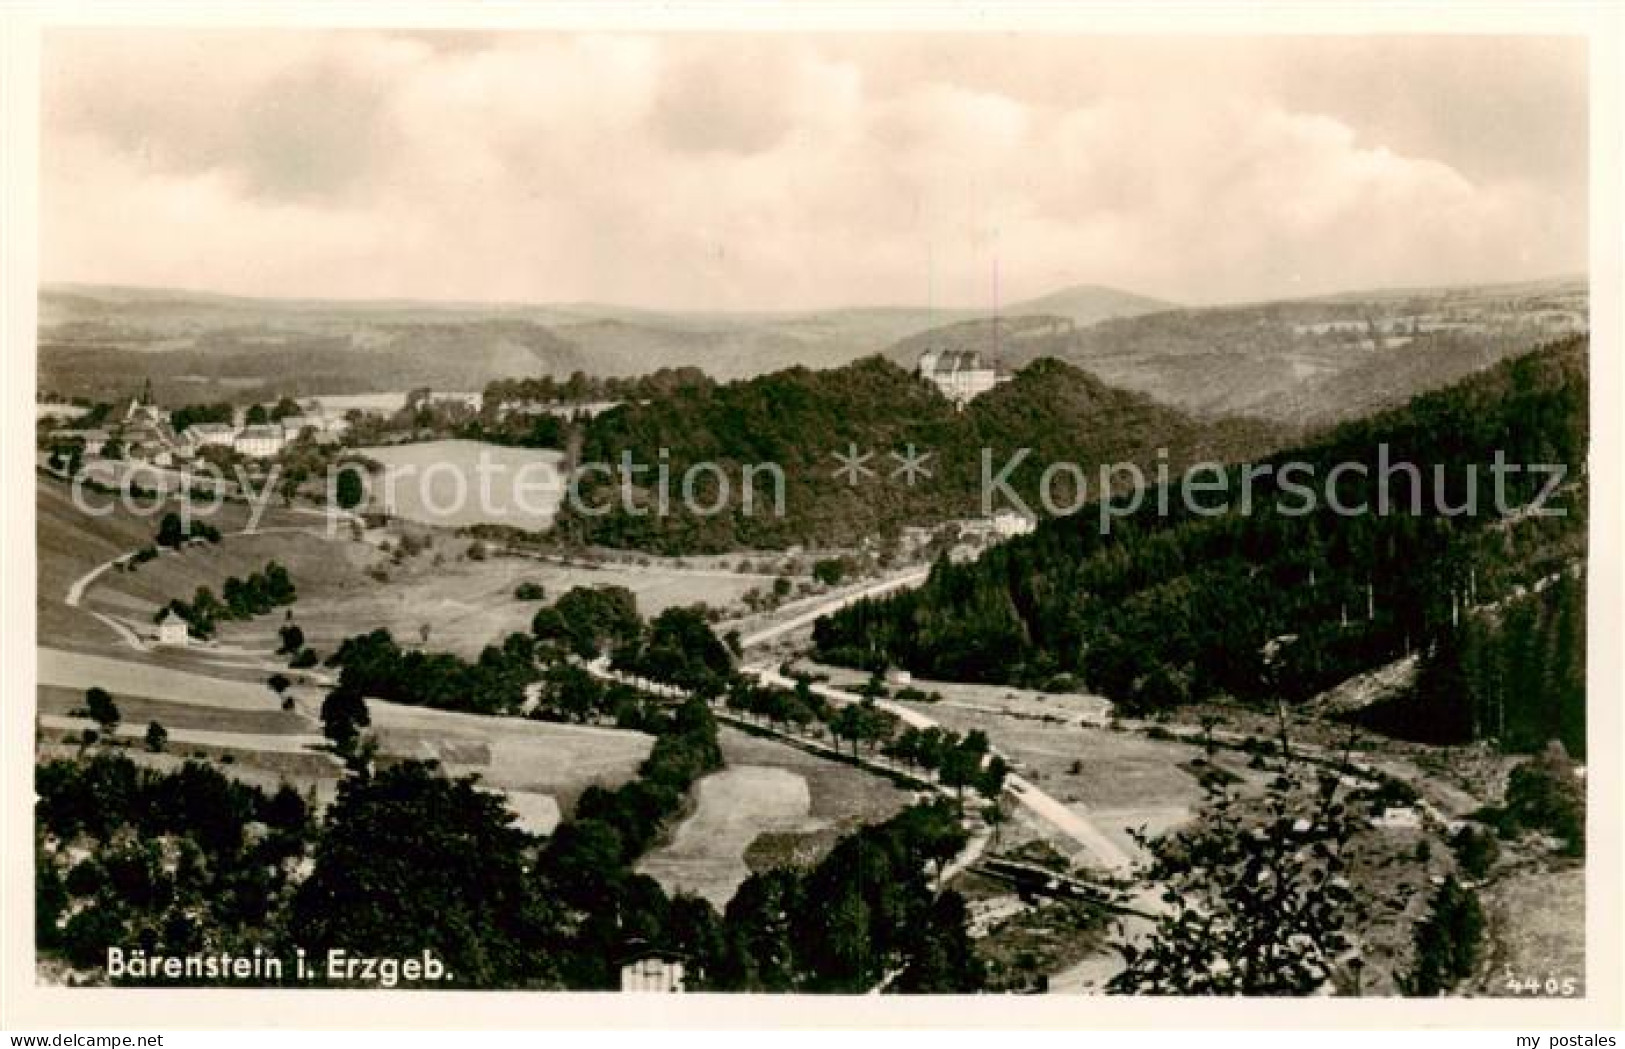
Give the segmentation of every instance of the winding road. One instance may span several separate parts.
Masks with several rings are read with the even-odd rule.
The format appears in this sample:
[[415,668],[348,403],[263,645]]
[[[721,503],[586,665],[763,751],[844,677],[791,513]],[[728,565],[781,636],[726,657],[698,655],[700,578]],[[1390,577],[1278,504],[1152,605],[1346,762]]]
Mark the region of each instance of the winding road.
[[[1062,832],[1085,849],[1096,867],[1115,875],[1127,874],[1134,866],[1134,858],[1113,842],[1091,819],[1042,790],[1025,777],[1013,773],[1006,778],[1006,791],[1033,816]],[[819,618],[866,599],[921,585],[929,577],[929,568],[918,568],[834,597],[814,607],[741,638],[741,649],[750,650],[812,624]],[[940,726],[933,718],[907,706],[887,700],[876,700],[876,706],[898,717],[904,724],[923,730]],[[769,665],[746,663],[740,671],[767,685],[792,689],[796,683]],[[839,706],[864,701],[862,696],[824,684],[812,684],[812,691]]]
[[[1132,870],[1135,860],[1106,836],[1092,820],[1045,792],[1023,776],[1012,773],[1006,777],[1006,791],[1033,815],[1059,830],[1087,850],[1096,867],[1113,874],[1125,874]],[[941,726],[925,714],[892,701],[877,699],[874,705],[900,718],[903,723],[922,730]],[[747,665],[741,670],[764,684],[782,688],[794,688],[795,682],[772,668],[759,665]],[[838,705],[864,702],[864,697],[824,684],[812,684],[813,692]]]
[[864,599],[881,596],[888,593],[921,585],[929,576],[929,568],[919,568],[889,578],[863,588],[833,597],[809,610],[740,638],[741,647],[745,649],[759,646],[812,624],[818,619]]

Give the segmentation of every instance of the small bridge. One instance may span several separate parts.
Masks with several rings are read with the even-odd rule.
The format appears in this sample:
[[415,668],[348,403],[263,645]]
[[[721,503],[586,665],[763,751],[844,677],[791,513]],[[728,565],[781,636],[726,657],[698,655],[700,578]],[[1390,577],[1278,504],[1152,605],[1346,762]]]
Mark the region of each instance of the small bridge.
[[1124,890],[1097,884],[1072,875],[1054,871],[1034,864],[997,857],[985,857],[972,867],[973,872],[1011,884],[1022,895],[1046,896],[1053,899],[1085,902],[1116,913],[1153,920],[1160,917],[1153,908],[1153,902],[1140,895],[1131,895]]

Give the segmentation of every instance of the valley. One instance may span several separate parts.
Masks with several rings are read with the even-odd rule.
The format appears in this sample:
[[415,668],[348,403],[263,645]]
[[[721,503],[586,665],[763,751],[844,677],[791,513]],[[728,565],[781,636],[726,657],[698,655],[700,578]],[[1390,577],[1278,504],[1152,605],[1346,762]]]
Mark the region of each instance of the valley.
[[[1323,838],[1352,887],[1325,943],[1344,945],[1312,980],[1323,993],[1400,995],[1429,985],[1427,931],[1448,892],[1469,892],[1485,929],[1475,972],[1447,979],[1456,993],[1495,993],[1494,964],[1515,969],[1543,950],[1583,987],[1578,862],[1556,816],[1522,809],[1520,776],[1564,776],[1585,753],[1572,608],[1584,578],[1584,488],[1561,488],[1567,522],[1516,514],[1481,530],[1313,517],[1127,513],[1110,533],[1089,534],[1092,510],[1039,520],[979,508],[979,449],[1029,449],[1031,464],[1007,473],[1011,492],[1037,502],[1056,460],[1091,469],[1361,459],[1378,443],[1459,464],[1483,460],[1491,435],[1512,452],[1574,463],[1585,432],[1583,342],[1532,343],[1560,319],[1520,326],[1504,303],[1561,313],[1544,289],[1447,296],[1454,313],[1422,295],[1306,303],[1197,321],[1219,348],[1199,351],[1162,304],[1083,295],[1037,304],[1064,314],[975,318],[912,333],[918,314],[767,319],[814,342],[869,329],[895,342],[885,354],[725,381],[730,369],[664,372],[625,383],[541,377],[553,364],[472,357],[431,379],[477,389],[483,367],[518,371],[481,394],[355,388],[348,379],[276,386],[277,405],[239,404],[227,412],[300,419],[272,452],[222,454],[142,426],[178,388],[161,362],[198,347],[146,345],[151,387],[127,409],[89,408],[138,461],[173,455],[175,476],[212,454],[276,499],[226,498],[199,527],[166,536],[174,491],[90,512],[73,480],[133,477],[102,449],[69,443],[87,424],[43,416],[35,504],[39,541],[38,758],[51,777],[127,760],[155,789],[208,768],[230,789],[301,798],[305,857],[285,875],[300,900],[334,846],[327,837],[370,790],[473,790],[566,910],[552,917],[558,987],[602,987],[616,976],[603,957],[627,934],[599,924],[631,907],[652,934],[679,945],[706,986],[1137,993],[1162,987],[1152,950],[1216,900],[1232,859],[1195,878],[1182,850],[1215,849],[1239,825]],[[611,475],[588,495],[623,499],[602,516],[560,504],[571,471],[626,454],[681,476],[695,464],[782,464],[789,494],[784,515],[652,510],[658,489]],[[698,357],[650,355],[644,327],[665,325],[722,354],[710,324],[744,332],[739,318],[533,316],[563,337],[605,339],[664,367],[693,367]],[[959,404],[894,362],[958,339],[1025,365]],[[830,448],[930,449],[926,483],[833,474]],[[825,955],[820,943],[904,935],[885,923],[910,906],[932,908],[886,965]],[[352,465],[367,488],[340,511],[321,472]],[[773,933],[778,894],[811,894],[794,931]],[[851,865],[878,848],[896,874],[883,889]],[[941,938],[968,967],[950,974],[921,967]],[[330,303],[303,317],[330,336],[353,320]],[[463,318],[435,331],[433,359],[445,358]],[[63,919],[69,957],[85,958],[85,932]],[[1546,653],[1539,677],[1518,677],[1529,645]],[[506,474],[541,476],[521,506]],[[1223,347],[1251,324],[1239,372]],[[496,497],[467,506],[494,462]],[[1484,834],[1503,842],[1488,861],[1468,849]],[[65,878],[73,861],[59,850],[42,861]],[[759,944],[769,934],[793,937],[789,954]],[[288,594],[265,598],[275,568]],[[210,396],[253,398],[246,383]],[[1430,333],[1409,320],[1448,316]]]

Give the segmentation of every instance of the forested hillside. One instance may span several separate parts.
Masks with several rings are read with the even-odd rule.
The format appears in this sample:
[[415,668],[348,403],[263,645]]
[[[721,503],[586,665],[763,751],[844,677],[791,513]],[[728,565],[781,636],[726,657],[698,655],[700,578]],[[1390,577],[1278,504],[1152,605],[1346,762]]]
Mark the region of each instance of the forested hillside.
[[[619,478],[595,477],[596,485],[583,485],[589,506],[613,505],[608,514],[565,513],[558,524],[562,533],[580,540],[670,553],[722,551],[742,547],[849,544],[856,538],[894,533],[901,525],[980,515],[984,448],[991,455],[995,474],[1023,447],[1032,450],[1008,483],[1034,505],[1041,466],[1058,461],[1076,463],[1093,479],[1098,464],[1129,462],[1154,471],[1161,448],[1175,467],[1206,457],[1229,461],[1279,445],[1276,428],[1246,420],[1200,421],[1139,395],[1107,386],[1086,372],[1054,360],[1039,360],[960,412],[931,386],[894,364],[871,357],[845,367],[820,372],[799,368],[721,386],[693,385],[604,413],[588,424],[579,460],[618,467],[624,455],[647,467],[636,479],[638,502],[633,512],[619,505]],[[682,476],[695,463],[715,463],[731,479],[730,511],[711,515],[689,512],[680,497]],[[784,471],[785,513],[773,513],[771,483],[757,473],[754,513],[741,513],[743,469],[773,463]],[[866,465],[876,473],[855,486],[835,472],[850,447],[873,455]],[[891,477],[899,464],[889,453],[904,454],[911,445],[928,459],[929,477]],[[670,513],[648,513],[662,463],[669,471]],[[715,476],[700,476],[695,504],[708,508],[718,495]]]
[[[1034,534],[1000,546],[972,565],[939,564],[921,590],[852,607],[817,624],[816,639],[823,659],[857,665],[893,663],[931,677],[1062,687],[1081,682],[1132,710],[1154,710],[1223,693],[1252,701],[1302,700],[1352,675],[1416,651],[1425,655],[1413,708],[1384,725],[1438,738],[1494,735],[1522,747],[1556,736],[1583,747],[1583,646],[1574,635],[1579,583],[1565,583],[1540,600],[1558,607],[1526,613],[1518,595],[1577,572],[1585,557],[1586,497],[1582,472],[1587,446],[1587,342],[1583,337],[1548,346],[1395,410],[1340,427],[1317,445],[1267,459],[1275,472],[1255,484],[1253,512],[1200,516],[1175,500],[1166,517],[1145,509],[1103,534],[1093,510],[1043,524]],[[1497,515],[1490,467],[1498,450],[1512,464],[1563,463],[1568,481],[1548,505],[1565,516]],[[1338,463],[1363,463],[1365,474],[1346,467],[1336,480],[1342,507],[1378,506],[1384,489],[1390,513],[1342,514],[1321,498],[1312,509],[1280,478],[1283,465],[1304,462],[1317,490]],[[1548,477],[1520,471],[1506,478],[1506,506],[1525,506],[1547,485]],[[1496,661],[1539,664],[1541,680],[1518,688],[1495,670]],[[1419,466],[1420,486],[1400,470],[1379,481],[1381,463]],[[1535,645],[1541,656],[1508,659],[1504,646]],[[1479,500],[1476,514],[1459,513],[1473,484]]]
[[1537,591],[1519,594],[1494,607],[1464,617],[1442,629],[1422,661],[1415,687],[1358,713],[1357,721],[1385,733],[1426,743],[1449,744],[1484,738],[1494,739],[1510,750],[1531,751],[1556,738],[1571,756],[1586,754],[1585,587],[1582,576],[1565,573],[1550,579]]

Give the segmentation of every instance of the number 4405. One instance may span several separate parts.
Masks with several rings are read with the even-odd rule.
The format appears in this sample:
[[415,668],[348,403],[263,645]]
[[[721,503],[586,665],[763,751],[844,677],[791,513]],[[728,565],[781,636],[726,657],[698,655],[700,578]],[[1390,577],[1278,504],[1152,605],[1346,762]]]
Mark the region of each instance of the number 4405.
[[1564,977],[1548,976],[1543,979],[1535,976],[1521,976],[1508,969],[1504,977],[1504,987],[1508,994],[1530,996],[1537,995],[1570,997],[1575,995],[1578,989],[1576,977],[1570,976]]

